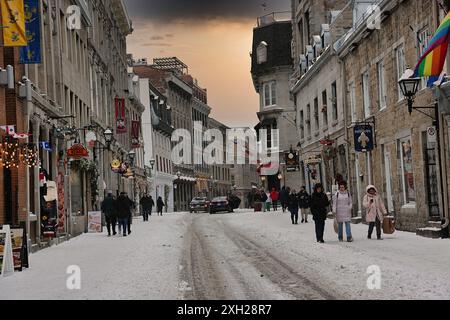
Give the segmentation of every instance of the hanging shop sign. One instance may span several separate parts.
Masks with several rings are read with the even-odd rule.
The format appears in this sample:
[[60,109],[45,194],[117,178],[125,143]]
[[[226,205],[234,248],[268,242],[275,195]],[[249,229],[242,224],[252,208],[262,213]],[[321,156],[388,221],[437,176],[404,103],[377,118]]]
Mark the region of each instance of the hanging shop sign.
[[73,159],[75,160],[79,160],[83,158],[87,158],[89,155],[89,151],[81,144],[75,144],[70,148],[68,149],[67,154],[68,157]]
[[88,131],[86,134],[86,138],[85,138],[89,148],[94,148],[95,144],[97,140],[97,136],[96,136],[95,132],[91,131]]
[[131,143],[133,149],[134,148],[135,149],[140,148],[140,135],[141,125],[140,121],[132,121]]
[[373,151],[374,147],[374,136],[373,127],[370,125],[357,125],[354,129],[354,135],[355,151],[358,152],[368,152]]
[[299,154],[297,152],[291,151],[290,152],[285,154],[286,171],[289,172],[296,172],[300,170]]
[[125,99],[116,97],[115,100],[115,108],[116,128],[116,133],[119,134],[123,134],[127,132],[126,123],[126,116]]

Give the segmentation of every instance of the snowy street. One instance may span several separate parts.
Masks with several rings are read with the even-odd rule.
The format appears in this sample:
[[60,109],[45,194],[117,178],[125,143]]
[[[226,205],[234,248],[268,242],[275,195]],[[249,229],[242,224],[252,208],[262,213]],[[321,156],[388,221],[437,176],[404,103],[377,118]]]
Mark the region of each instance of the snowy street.
[[[315,243],[314,223],[291,225],[289,214],[241,212],[231,214],[171,214],[160,217],[152,216],[147,224],[136,218],[132,227],[132,234],[125,238],[118,236],[109,238],[105,234],[86,234],[63,244],[46,249],[30,256],[30,269],[6,278],[0,278],[0,300],[15,299],[119,299],[123,300],[146,299],[235,299],[239,300],[320,299],[449,299],[450,259],[449,240],[435,240],[420,238],[414,234],[398,232],[391,236],[385,235],[383,241],[366,240],[367,225],[352,225],[355,243],[339,243],[333,229],[333,221],[329,220],[326,227],[325,244]],[[81,271],[81,290],[69,290],[65,284],[68,278],[67,267],[72,265],[79,266]],[[368,289],[368,280],[371,275],[366,272],[370,266],[379,266],[381,278],[381,289]]]

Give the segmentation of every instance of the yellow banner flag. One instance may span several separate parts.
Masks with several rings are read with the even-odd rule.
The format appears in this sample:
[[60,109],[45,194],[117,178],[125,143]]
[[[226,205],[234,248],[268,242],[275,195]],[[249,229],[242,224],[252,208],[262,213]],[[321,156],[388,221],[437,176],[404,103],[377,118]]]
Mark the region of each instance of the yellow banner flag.
[[0,0],[3,31],[4,41],[4,46],[26,46],[27,42],[25,24],[24,0]]

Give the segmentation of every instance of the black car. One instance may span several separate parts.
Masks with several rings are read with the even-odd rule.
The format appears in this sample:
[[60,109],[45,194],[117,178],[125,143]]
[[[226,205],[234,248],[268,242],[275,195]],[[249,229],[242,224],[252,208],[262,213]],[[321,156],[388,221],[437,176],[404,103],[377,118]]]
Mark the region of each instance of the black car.
[[206,197],[195,197],[191,202],[189,208],[190,213],[195,212],[195,213],[200,212],[208,212],[209,210],[209,203]]
[[228,198],[229,197],[223,196],[225,197],[218,197],[213,199],[210,204],[210,214],[213,214],[219,212],[227,212],[232,213],[233,211],[233,207]]

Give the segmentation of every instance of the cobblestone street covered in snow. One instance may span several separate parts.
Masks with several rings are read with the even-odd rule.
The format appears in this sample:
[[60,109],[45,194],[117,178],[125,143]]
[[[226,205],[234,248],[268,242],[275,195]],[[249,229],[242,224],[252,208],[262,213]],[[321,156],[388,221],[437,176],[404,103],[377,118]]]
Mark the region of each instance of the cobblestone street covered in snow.
[[[325,244],[316,244],[313,223],[292,225],[288,213],[257,213],[241,211],[233,214],[214,215],[204,214],[171,214],[160,217],[152,216],[148,224],[134,219],[131,236],[125,237],[117,236],[109,238],[104,234],[85,234],[60,245],[43,250],[30,256],[30,269],[6,278],[0,278],[0,299],[119,299],[124,300],[159,299],[254,299],[259,300],[302,299],[450,299],[449,279],[450,273],[447,267],[450,262],[449,240],[435,240],[420,238],[414,234],[401,232],[385,236],[383,241],[366,240],[367,225],[352,225],[355,243],[339,243],[333,229],[333,221],[329,220],[326,227]],[[77,290],[68,290],[67,283],[72,274],[67,274],[68,266],[79,266],[81,273],[81,288]],[[375,272],[378,267],[381,275],[381,289],[368,289],[376,287]]]

